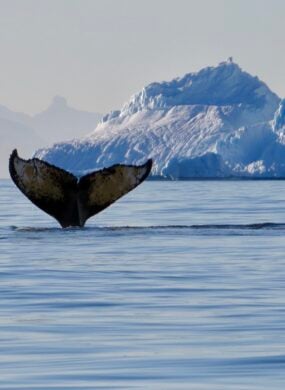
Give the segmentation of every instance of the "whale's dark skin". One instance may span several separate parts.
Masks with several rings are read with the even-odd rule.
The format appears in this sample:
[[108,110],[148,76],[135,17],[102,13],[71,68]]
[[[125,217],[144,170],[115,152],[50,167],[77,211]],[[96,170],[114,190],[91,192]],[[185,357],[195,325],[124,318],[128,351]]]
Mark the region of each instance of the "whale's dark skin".
[[9,171],[12,179],[21,192],[33,203],[38,207],[56,219],[63,228],[75,226],[83,227],[87,219],[100,212],[143,182],[150,173],[152,165],[152,159],[148,160],[145,164],[138,166],[117,164],[101,170],[92,172],[84,176],[79,179],[72,174],[64,170],[39,159],[35,158],[27,160],[21,159],[18,155],[17,150],[13,150],[9,160]]

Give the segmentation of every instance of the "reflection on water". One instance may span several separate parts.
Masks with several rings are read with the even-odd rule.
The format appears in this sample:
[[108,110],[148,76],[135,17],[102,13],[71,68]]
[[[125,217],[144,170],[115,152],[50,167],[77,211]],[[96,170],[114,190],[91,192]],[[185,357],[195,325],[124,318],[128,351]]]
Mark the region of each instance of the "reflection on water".
[[285,385],[285,256],[285,182],[147,182],[87,223],[86,228],[61,229],[54,220],[37,209],[22,196],[9,181],[0,181],[0,389],[6,389],[218,389],[283,389]]

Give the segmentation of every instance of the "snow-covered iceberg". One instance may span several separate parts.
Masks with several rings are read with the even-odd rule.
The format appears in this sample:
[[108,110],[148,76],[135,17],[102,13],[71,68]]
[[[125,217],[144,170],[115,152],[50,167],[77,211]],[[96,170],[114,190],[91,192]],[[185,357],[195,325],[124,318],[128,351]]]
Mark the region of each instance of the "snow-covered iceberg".
[[97,169],[117,163],[142,163],[149,157],[154,159],[153,175],[173,179],[185,178],[246,177],[285,177],[285,100],[282,100],[263,82],[244,71],[230,59],[214,67],[207,67],[196,73],[191,73],[168,82],[152,83],[133,96],[120,111],[114,111],[105,116],[92,133],[81,139],[56,144],[50,148],[39,150],[36,156],[70,171],[75,172]]

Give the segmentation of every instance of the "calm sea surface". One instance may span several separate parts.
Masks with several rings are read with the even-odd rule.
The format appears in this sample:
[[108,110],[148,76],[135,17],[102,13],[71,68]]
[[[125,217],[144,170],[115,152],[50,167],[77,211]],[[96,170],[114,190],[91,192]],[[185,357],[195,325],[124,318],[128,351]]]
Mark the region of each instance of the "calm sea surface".
[[236,389],[285,389],[285,181],[183,182],[147,182],[87,223],[84,229],[61,229],[54,220],[33,206],[14,186],[9,180],[1,180],[0,185],[0,389],[161,389],[221,390]]

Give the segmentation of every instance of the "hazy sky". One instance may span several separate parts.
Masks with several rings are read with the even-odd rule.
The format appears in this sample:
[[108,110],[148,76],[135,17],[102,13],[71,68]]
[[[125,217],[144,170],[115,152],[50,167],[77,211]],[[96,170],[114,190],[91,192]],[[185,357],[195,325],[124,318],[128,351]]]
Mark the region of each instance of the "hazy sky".
[[168,80],[208,65],[215,65],[230,56],[244,69],[262,79],[281,97],[285,97],[285,36],[284,32],[285,0],[279,0],[11,0],[0,0],[0,103],[14,110],[33,113],[43,110],[49,103],[52,97],[57,94],[65,96],[71,105],[83,109],[104,113],[121,107],[130,96],[152,81]]

